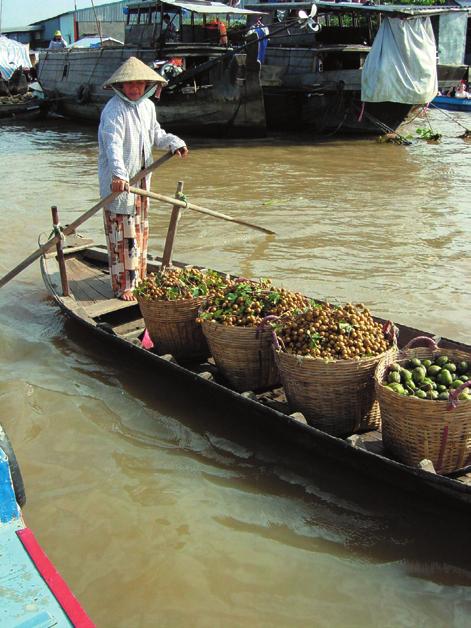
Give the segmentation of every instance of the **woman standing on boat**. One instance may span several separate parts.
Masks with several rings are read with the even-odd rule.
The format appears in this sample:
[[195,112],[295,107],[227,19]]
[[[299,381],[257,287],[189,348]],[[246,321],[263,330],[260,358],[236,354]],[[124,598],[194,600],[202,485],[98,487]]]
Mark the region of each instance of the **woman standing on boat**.
[[[111,192],[126,192],[130,178],[152,162],[152,146],[167,150],[186,158],[188,151],[185,142],[173,134],[167,133],[161,128],[156,118],[155,106],[149,99],[155,92],[159,93],[166,80],[134,56],[121,65],[104,85],[104,89],[113,89],[115,94],[103,109],[98,133],[99,147],[99,171],[100,193],[103,198]],[[104,209],[104,221],[112,286],[115,296],[128,301],[135,300],[132,291],[146,275],[148,230],[148,198],[122,193]],[[149,175],[141,181],[141,188],[149,189],[151,176]]]

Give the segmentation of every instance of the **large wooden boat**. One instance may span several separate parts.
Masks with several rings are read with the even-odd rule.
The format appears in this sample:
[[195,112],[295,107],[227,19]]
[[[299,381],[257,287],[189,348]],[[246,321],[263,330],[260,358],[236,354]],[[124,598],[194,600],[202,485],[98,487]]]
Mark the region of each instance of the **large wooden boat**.
[[[70,117],[97,122],[104,106],[113,93],[102,89],[103,84],[128,57],[135,56],[147,64],[157,68],[169,81],[157,105],[157,113],[160,124],[169,132],[217,136],[251,137],[264,136],[266,129],[265,113],[260,78],[260,66],[257,60],[257,42],[239,51],[223,41],[211,23],[219,17],[235,25],[240,18],[246,18],[250,11],[207,0],[190,3],[169,0],[165,2],[144,0],[128,5],[124,47],[107,46],[100,49],[75,49],[46,52],[40,55],[38,77],[44,91],[56,104],[57,112]],[[166,35],[165,15],[170,16],[172,26],[172,37]]]
[[[425,61],[421,46],[416,46],[421,37],[426,38],[425,21],[430,20],[435,36],[440,61],[437,69],[439,87],[451,86],[461,79],[467,67],[463,65],[465,34],[461,39],[456,35],[462,26],[466,30],[467,12],[455,7],[429,7],[406,5],[377,5],[373,2],[363,3],[320,1],[314,3],[300,2],[255,2],[246,3],[246,7],[254,10],[258,7],[268,13],[258,24],[253,16],[249,16],[249,21],[255,28],[262,27],[268,34],[261,37],[268,37],[261,73],[268,127],[316,134],[333,133],[373,133],[378,134],[397,129],[407,118],[414,108],[427,104],[431,98],[424,97],[424,75],[435,73],[436,57],[435,51],[426,58],[430,67],[424,68]],[[390,79],[391,85],[381,91],[388,93],[389,99],[363,101],[363,82],[367,66],[367,58],[372,50],[382,22],[399,18],[402,23],[417,22],[417,30],[411,37],[410,46],[399,47],[394,44],[387,50],[388,38],[380,39],[384,56],[398,55],[397,67],[405,67],[404,72]],[[384,72],[375,80],[376,85],[385,85],[388,80]],[[447,35],[452,28],[455,32],[453,38]],[[410,82],[406,90],[400,88]]]
[[[69,247],[64,249],[65,265],[70,295],[63,297],[59,266],[55,253],[48,253],[41,258],[41,270],[46,287],[57,304],[68,316],[105,343],[133,355],[140,360],[147,372],[167,372],[179,379],[179,384],[193,384],[201,391],[202,399],[208,391],[212,400],[222,399],[240,410],[240,421],[246,421],[265,443],[275,434],[296,447],[300,451],[314,457],[329,458],[336,464],[346,465],[367,476],[382,480],[386,486],[394,485],[404,492],[412,494],[437,508],[442,505],[471,513],[471,466],[447,476],[404,464],[392,459],[384,449],[379,430],[344,438],[335,437],[300,421],[290,411],[282,388],[273,388],[260,393],[251,391],[237,392],[224,381],[211,361],[202,363],[180,363],[169,355],[160,355],[142,347],[144,324],[138,304],[122,301],[112,297],[107,264],[107,252],[105,247],[91,245],[77,238]],[[401,346],[418,335],[433,335],[399,324]],[[470,351],[469,345],[442,339],[439,346]],[[150,258],[148,271],[156,271],[160,266],[159,258]]]
[[93,623],[41,547],[30,528],[25,525],[20,506],[25,504],[24,487],[11,444],[0,424],[0,576],[2,599],[0,606],[0,626],[55,626],[59,628],[70,628],[70,626],[79,626],[83,628],[94,628]]

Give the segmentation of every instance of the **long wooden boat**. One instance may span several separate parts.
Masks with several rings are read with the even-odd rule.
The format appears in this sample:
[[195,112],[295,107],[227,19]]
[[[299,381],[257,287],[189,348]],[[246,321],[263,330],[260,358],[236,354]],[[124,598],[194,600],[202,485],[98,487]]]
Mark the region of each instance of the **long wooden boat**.
[[445,96],[437,96],[432,100],[431,105],[438,108],[447,110],[456,111],[463,111],[471,113],[471,99],[462,99],[453,97]]
[[23,99],[5,98],[0,98],[0,118],[22,118],[40,115],[47,110],[48,104],[46,99],[31,96]]
[[[289,0],[281,4],[275,1],[250,0],[244,7],[256,11],[258,7],[269,14],[262,18],[264,28],[269,34],[262,64],[261,74],[268,128],[299,131],[312,134],[335,133],[381,134],[398,128],[418,106],[426,105],[430,96],[425,97],[422,82],[424,74],[422,50],[418,55],[413,43],[402,54],[401,62],[406,68],[404,82],[411,81],[410,87],[401,94],[393,89],[383,90],[395,96],[383,101],[367,102],[362,101],[363,82],[367,61],[382,22],[392,19],[420,23],[420,28],[430,19],[436,33],[440,35],[440,57],[437,69],[439,87],[452,86],[462,77],[467,69],[463,61],[465,39],[447,39],[444,34],[451,20],[460,19],[466,25],[467,11],[456,7],[424,6],[318,0],[314,3]],[[399,49],[387,50],[385,41],[382,45],[384,57],[397,55]],[[315,9],[314,18],[296,20],[296,15],[310,16],[311,9]],[[427,69],[427,74],[434,73],[435,57]],[[256,18],[249,16],[249,22],[257,28]],[[418,29],[415,38],[422,36],[422,31]],[[383,77],[380,82],[387,84],[388,77]],[[398,82],[391,78],[391,84]]]
[[[100,49],[70,49],[40,53],[38,78],[45,93],[50,99],[58,113],[71,118],[98,122],[103,108],[113,95],[112,91],[102,89],[103,84],[127,58],[134,56],[158,70],[169,82],[156,105],[159,123],[169,132],[219,137],[260,137],[266,134],[266,122],[256,43],[239,50],[231,45],[221,43],[213,29],[209,28],[211,21],[219,17],[232,23],[252,13],[251,11],[208,0],[189,2],[174,0],[146,0],[131,3],[126,7],[127,19],[125,34],[125,46],[107,46]],[[170,16],[175,32],[171,39],[166,38],[165,15]]]
[[70,628],[70,626],[79,626],[83,628],[93,628],[93,623],[41,547],[30,528],[25,525],[19,503],[24,501],[24,492],[21,477],[17,468],[10,444],[0,424],[0,586],[1,590],[0,619],[0,626],[55,626],[59,628]]
[[[65,265],[69,286],[69,296],[63,296],[62,291],[59,265],[55,253],[48,253],[41,258],[41,271],[47,289],[61,309],[72,319],[108,344],[133,354],[145,364],[147,370],[166,371],[187,382],[194,382],[204,397],[204,391],[209,392],[212,398],[221,397],[241,410],[240,414],[256,426],[258,432],[266,430],[266,440],[270,439],[270,433],[280,435],[303,452],[329,458],[354,468],[361,473],[374,477],[424,499],[436,507],[441,503],[471,513],[471,466],[449,476],[445,476],[403,464],[390,458],[383,448],[380,431],[344,438],[334,437],[302,422],[290,413],[282,387],[257,394],[250,391],[239,393],[230,388],[219,378],[217,370],[211,361],[200,364],[181,364],[170,355],[159,355],[142,347],[141,340],[144,330],[144,323],[138,305],[113,298],[110,286],[106,247],[81,244],[79,238],[64,250]],[[399,324],[401,347],[417,335],[434,335]],[[471,346],[443,338],[439,346],[471,351]],[[159,270],[160,258],[150,258],[148,272]]]

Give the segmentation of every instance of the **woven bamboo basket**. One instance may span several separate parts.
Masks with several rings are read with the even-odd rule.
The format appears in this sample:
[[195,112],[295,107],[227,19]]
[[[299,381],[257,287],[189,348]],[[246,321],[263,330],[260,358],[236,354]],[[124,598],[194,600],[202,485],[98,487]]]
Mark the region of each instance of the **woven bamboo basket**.
[[196,322],[199,308],[203,302],[203,298],[195,298],[172,301],[156,300],[148,300],[138,296],[139,306],[149,334],[154,344],[155,349],[158,354],[171,354],[178,360],[199,360],[207,358],[209,354],[209,349],[200,326]]
[[258,329],[254,327],[227,326],[216,322],[202,321],[202,328],[216,365],[224,377],[236,391],[256,390],[276,386],[279,382],[279,375],[275,364],[271,347],[271,329]]
[[302,412],[309,424],[332,435],[341,436],[380,428],[381,422],[379,405],[375,397],[374,373],[379,361],[386,356],[391,356],[391,361],[398,352],[395,346],[380,355],[353,360],[344,359],[327,362],[322,359],[293,355],[274,348],[275,358],[289,405],[292,410]]
[[[410,465],[417,465],[424,459],[431,460],[437,472],[443,474],[450,473],[471,464],[471,400],[459,400],[454,408],[449,401],[426,400],[402,396],[382,385],[388,366],[395,359],[386,355],[378,365],[375,374],[376,392],[381,411],[383,444],[398,460]],[[413,357],[433,360],[436,355],[445,355],[454,361],[471,360],[470,354],[457,350],[417,347],[400,353],[396,362],[403,365]]]

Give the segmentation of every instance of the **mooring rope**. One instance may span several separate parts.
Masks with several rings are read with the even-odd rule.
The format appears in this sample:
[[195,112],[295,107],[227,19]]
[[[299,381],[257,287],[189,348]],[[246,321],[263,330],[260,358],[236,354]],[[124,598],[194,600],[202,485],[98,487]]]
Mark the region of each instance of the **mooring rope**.
[[463,125],[451,115],[436,105],[435,105],[431,102],[430,104],[429,102],[429,107],[434,107],[432,108],[437,109],[444,115],[454,122],[466,131],[466,132],[471,133],[470,129],[466,127]]

